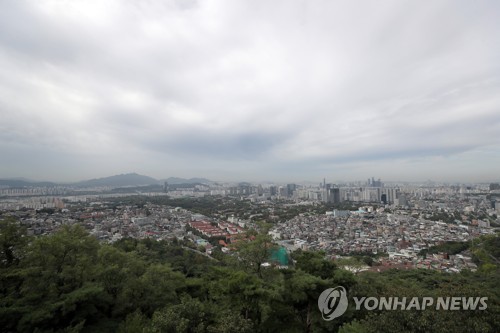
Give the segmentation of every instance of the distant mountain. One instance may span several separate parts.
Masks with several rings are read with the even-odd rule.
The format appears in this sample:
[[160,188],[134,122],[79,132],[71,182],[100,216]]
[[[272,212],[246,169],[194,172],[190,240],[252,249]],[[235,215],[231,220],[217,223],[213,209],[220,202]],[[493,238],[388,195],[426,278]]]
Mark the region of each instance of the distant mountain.
[[[160,180],[147,176],[134,173],[129,173],[127,174],[123,174],[100,178],[81,181],[76,183],[64,184],[71,186],[75,186],[84,188],[89,187],[115,187],[138,186],[142,186],[163,184],[165,181],[171,184],[203,184],[214,183],[206,178],[193,178],[187,179],[175,177],[171,177],[167,179]],[[49,187],[61,185],[53,182],[43,182],[20,178],[11,178],[9,179],[0,179],[0,187],[10,187],[14,188],[33,187]]]
[[45,182],[33,181],[25,179],[0,179],[0,187],[22,188],[25,187],[50,187],[57,186],[58,184],[51,182]]
[[151,177],[146,176],[135,173],[130,173],[128,174],[123,174],[107,177],[82,181],[74,184],[75,186],[84,187],[96,187],[109,186],[113,187],[136,186],[151,185],[158,184],[159,181]]
[[175,177],[168,177],[170,178],[161,180],[162,184],[163,182],[167,182],[170,184],[204,184],[211,183],[213,182],[209,180],[204,178],[192,178],[188,179]]

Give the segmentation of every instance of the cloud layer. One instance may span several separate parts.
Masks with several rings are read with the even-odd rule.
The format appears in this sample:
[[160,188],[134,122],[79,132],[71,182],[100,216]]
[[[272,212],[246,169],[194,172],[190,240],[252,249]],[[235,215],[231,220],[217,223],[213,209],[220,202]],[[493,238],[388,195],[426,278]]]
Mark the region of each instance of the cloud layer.
[[373,175],[389,179],[433,179],[475,181],[499,180],[500,138],[500,29],[497,14],[500,9],[497,1],[435,1],[424,3],[413,1],[354,2],[350,1],[163,1],[109,0],[41,1],[5,0],[0,5],[0,157],[0,176],[26,176],[36,178],[74,180],[136,170],[157,177],[180,176],[202,176],[223,180],[250,179],[300,180],[327,177],[335,179],[363,179]]

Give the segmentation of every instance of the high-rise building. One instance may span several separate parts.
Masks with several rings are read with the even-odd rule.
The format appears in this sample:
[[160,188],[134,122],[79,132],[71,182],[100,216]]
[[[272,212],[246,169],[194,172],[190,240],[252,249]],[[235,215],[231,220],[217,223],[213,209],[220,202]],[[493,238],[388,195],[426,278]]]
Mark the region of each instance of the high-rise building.
[[381,202],[385,204],[389,203],[388,202],[387,198],[387,194],[382,194],[381,197]]
[[408,202],[406,198],[407,197],[403,195],[399,195],[398,202],[399,206],[408,206]]
[[395,188],[381,188],[381,194],[386,196],[386,201],[385,203],[391,204],[395,203],[398,198],[399,193],[399,189]]
[[382,183],[380,178],[377,180],[374,179],[374,177],[370,178],[372,179],[368,179],[367,186],[368,187],[383,187],[383,183]]
[[329,191],[329,196],[328,201],[334,203],[340,203],[340,189],[338,188],[330,188]]
[[499,190],[500,190],[500,184],[496,183],[491,183],[489,187],[490,189],[490,191]]
[[276,196],[278,192],[278,190],[277,186],[270,186],[270,195],[272,196]]

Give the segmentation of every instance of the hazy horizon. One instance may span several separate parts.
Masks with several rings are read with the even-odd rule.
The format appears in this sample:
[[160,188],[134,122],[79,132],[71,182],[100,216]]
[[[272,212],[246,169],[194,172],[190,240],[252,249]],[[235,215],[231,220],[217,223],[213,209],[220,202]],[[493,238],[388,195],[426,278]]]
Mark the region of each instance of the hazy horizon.
[[500,180],[500,36],[499,1],[418,1],[350,2],[179,0],[159,1],[106,0],[100,1],[7,0],[0,2],[0,178],[24,177],[28,179],[71,182],[132,172],[157,178],[180,177],[200,177],[221,181],[262,181],[291,182],[333,180],[355,181],[373,177],[387,181],[488,182]]
[[[174,175],[154,177],[150,175],[133,172],[126,172],[114,175],[104,175],[92,178],[81,178],[70,180],[46,179],[37,179],[22,177],[2,177],[0,174],[0,180],[18,180],[32,182],[47,182],[56,183],[61,185],[70,184],[96,179],[106,178],[114,176],[132,174],[136,174],[153,178],[159,181],[163,181],[169,178],[179,178],[188,180],[196,178],[206,179],[212,182],[231,183],[248,182],[257,184],[272,183],[279,184],[294,183],[298,184],[317,185],[323,182],[323,179],[311,180],[313,179],[283,179],[279,180],[267,179],[254,179],[252,180],[243,178],[239,179],[226,179],[228,180],[212,179],[203,176],[179,177]],[[457,184],[479,184],[498,183],[500,180],[491,179],[493,180],[472,182],[460,180],[452,181],[447,181],[436,179],[407,180],[403,179],[381,179],[382,183],[386,184],[397,183],[425,183],[430,182],[440,184],[448,184],[452,185]],[[324,177],[326,183],[335,184],[365,182],[371,177],[367,177],[364,179],[336,179]],[[380,177],[372,177],[377,181]]]

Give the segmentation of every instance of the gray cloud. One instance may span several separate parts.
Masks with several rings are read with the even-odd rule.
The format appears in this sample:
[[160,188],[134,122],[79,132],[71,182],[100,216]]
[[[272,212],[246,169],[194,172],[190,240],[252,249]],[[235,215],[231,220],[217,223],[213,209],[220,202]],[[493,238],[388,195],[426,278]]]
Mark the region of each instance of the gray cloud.
[[[209,0],[205,1],[53,1],[7,0],[0,3],[0,154],[11,160],[0,165],[0,176],[25,176],[48,179],[58,178],[60,166],[71,165],[75,175],[65,174],[66,178],[78,179],[132,170],[156,176],[207,176],[217,179],[233,178],[300,180],[337,174],[339,178],[364,178],[371,169],[388,179],[395,175],[410,179],[434,178],[499,179],[495,166],[500,152],[500,83],[498,2],[445,1],[424,3],[405,1],[366,2],[244,1]],[[29,167],[17,151],[50,151],[40,168]]]
[[263,132],[243,133],[223,133],[197,132],[195,129],[193,132],[180,135],[175,137],[155,138],[150,138],[146,145],[160,152],[174,153],[182,156],[196,158],[196,156],[206,158],[221,159],[222,163],[233,160],[261,160],[265,158],[272,158],[270,155],[275,147],[284,141],[286,137],[279,133],[272,134]]

